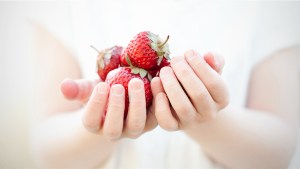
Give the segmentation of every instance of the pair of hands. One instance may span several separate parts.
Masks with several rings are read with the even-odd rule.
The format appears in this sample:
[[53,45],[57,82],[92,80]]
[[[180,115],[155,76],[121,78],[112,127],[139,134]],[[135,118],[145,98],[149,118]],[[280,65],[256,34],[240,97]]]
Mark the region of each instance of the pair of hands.
[[224,82],[220,75],[224,64],[224,59],[210,53],[207,54],[202,57],[194,51],[190,50],[185,53],[183,57],[176,57],[171,60],[171,66],[162,68],[160,72],[160,77],[153,78],[151,82],[151,87],[153,94],[153,104],[147,111],[145,101],[144,86],[142,81],[138,79],[132,79],[129,84],[128,89],[130,103],[127,117],[124,121],[125,94],[125,90],[123,86],[118,84],[111,87],[104,82],[98,80],[92,81],[83,79],[79,80],[64,80],[61,85],[61,90],[65,97],[71,100],[78,100],[85,105],[82,118],[83,125],[91,132],[99,134],[110,140],[115,140],[123,137],[136,138],[145,132],[152,130],[158,124],[165,130],[172,131],[188,128],[202,123],[214,119],[217,113],[227,105],[229,100],[228,91]]

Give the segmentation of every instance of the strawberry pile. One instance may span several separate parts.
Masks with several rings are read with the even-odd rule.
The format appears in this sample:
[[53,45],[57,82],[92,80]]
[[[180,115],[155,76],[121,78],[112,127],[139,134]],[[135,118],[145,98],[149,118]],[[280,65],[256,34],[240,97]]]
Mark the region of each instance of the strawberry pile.
[[137,34],[129,43],[127,47],[123,51],[123,48],[119,46],[114,46],[110,48],[102,50],[98,55],[97,62],[97,72],[100,78],[111,86],[115,84],[121,84],[125,89],[125,118],[128,112],[129,99],[128,94],[128,84],[130,80],[134,78],[138,78],[142,80],[144,84],[146,103],[147,109],[152,103],[152,98],[153,98],[151,90],[150,82],[153,77],[158,76],[159,72],[161,68],[170,64],[169,61],[169,48],[167,43],[169,36],[163,42],[158,35],[154,34],[149,31],[145,31]]

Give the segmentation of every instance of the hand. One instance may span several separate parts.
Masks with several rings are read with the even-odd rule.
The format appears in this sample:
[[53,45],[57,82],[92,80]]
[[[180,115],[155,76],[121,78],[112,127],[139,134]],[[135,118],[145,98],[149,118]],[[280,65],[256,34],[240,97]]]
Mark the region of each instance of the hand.
[[221,73],[224,64],[224,60],[210,53],[202,57],[194,51],[189,51],[185,53],[184,57],[179,57],[171,59],[171,67],[164,67],[160,72],[160,78],[153,78],[151,86],[153,88],[157,88],[159,91],[155,98],[155,114],[159,125],[166,130],[173,130],[184,129],[214,119],[217,113],[227,105],[229,100],[229,97],[227,88],[219,73]]
[[82,120],[83,124],[87,130],[93,133],[99,134],[110,140],[116,140],[123,137],[136,138],[143,133],[157,127],[157,122],[153,112],[153,107],[150,107],[147,111],[145,102],[144,83],[139,79],[132,79],[129,83],[128,87],[129,99],[130,101],[128,114],[126,120],[124,120],[125,94],[125,88],[121,85],[113,85],[110,89],[109,85],[104,82],[100,82],[96,80],[93,81],[89,80],[76,80],[76,81],[68,79],[62,82],[61,89],[65,97],[72,100],[78,100],[85,104]]

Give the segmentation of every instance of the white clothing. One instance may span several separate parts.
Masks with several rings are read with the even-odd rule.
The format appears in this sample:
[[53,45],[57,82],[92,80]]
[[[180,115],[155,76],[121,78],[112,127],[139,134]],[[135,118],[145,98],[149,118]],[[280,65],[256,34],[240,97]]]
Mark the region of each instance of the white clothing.
[[[209,51],[220,53],[225,57],[226,63],[223,75],[229,87],[231,95],[231,104],[243,107],[246,97],[247,85],[251,68],[264,57],[283,48],[300,43],[300,23],[295,16],[300,16],[300,3],[260,2],[219,2],[205,2],[193,0],[148,0],[128,0],[112,0],[110,1],[95,1],[71,3],[67,2],[53,7],[57,10],[44,24],[67,44],[77,55],[82,67],[84,76],[95,74],[95,61],[96,53],[88,46],[92,44],[100,49],[116,45],[121,45],[125,46],[134,35],[142,31],[148,30],[159,35],[163,38],[170,34],[169,44],[172,56],[180,56],[188,49],[194,49],[202,53]],[[206,168],[218,168],[200,149],[191,139],[181,132],[166,132],[159,128],[145,134],[136,140],[124,139],[106,165],[107,168]]]

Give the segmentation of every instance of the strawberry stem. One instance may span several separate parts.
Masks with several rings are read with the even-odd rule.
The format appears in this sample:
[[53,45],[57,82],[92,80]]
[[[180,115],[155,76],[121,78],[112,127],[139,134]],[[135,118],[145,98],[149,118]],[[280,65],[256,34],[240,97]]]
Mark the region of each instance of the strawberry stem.
[[163,47],[168,41],[169,39],[169,34],[166,39],[163,43],[158,45],[159,48]]
[[89,46],[93,49],[99,54],[100,52],[97,48],[92,45]]

